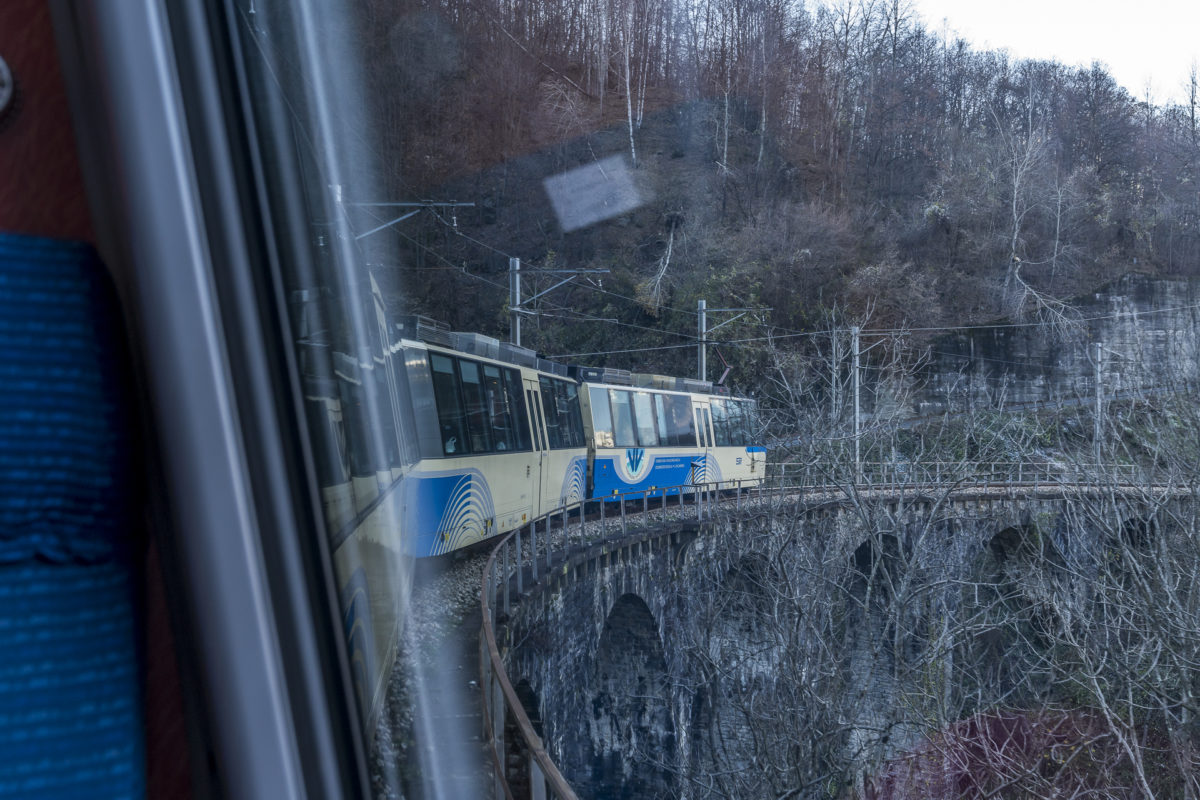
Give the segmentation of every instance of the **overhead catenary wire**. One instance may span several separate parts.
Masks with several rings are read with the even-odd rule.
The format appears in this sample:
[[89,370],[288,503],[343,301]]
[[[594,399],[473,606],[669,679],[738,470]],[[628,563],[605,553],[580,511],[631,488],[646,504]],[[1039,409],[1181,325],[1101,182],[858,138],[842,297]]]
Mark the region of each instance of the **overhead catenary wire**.
[[[555,354],[551,358],[574,358],[683,348],[694,345],[700,338],[694,334],[665,330],[603,317],[597,317],[557,304],[546,302],[549,307],[564,314],[573,314],[569,318],[688,338],[689,344],[621,349],[583,353]],[[919,333],[949,333],[1045,327],[1044,321],[1002,323],[860,329],[860,337],[898,336]],[[747,324],[772,329],[769,335],[719,341],[708,339],[710,345],[738,348],[748,348],[774,341],[830,336],[844,329],[836,328],[812,331],[800,331],[776,326],[766,322],[749,320]],[[1134,312],[1118,311],[1073,319],[1071,323],[1080,324],[1118,318],[1124,316],[1144,316],[1200,309],[1200,303],[1168,308]],[[504,251],[466,234],[436,211],[429,210],[435,217],[457,235],[477,245],[506,258],[514,257]],[[637,299],[586,282],[575,287],[641,305]],[[495,286],[499,284],[468,272],[465,266],[454,265],[431,249],[409,237],[403,237],[449,263],[452,268]],[[662,305],[668,312],[695,316],[698,311]],[[984,357],[991,362],[1015,364],[1019,363]],[[958,355],[938,351],[938,355]]]

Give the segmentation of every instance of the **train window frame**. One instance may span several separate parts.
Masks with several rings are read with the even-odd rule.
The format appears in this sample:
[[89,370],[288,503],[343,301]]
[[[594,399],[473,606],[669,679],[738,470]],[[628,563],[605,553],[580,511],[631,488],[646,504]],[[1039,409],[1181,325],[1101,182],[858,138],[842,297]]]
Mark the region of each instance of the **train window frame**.
[[660,445],[661,437],[657,425],[657,418],[651,393],[643,391],[632,391],[631,396],[631,406],[633,413],[633,420],[639,447],[656,447]]
[[539,374],[538,379],[543,410],[544,423],[547,436],[548,449],[560,449],[564,447],[563,439],[561,414],[558,408],[558,400],[557,396],[558,382]]
[[669,394],[655,395],[660,398],[664,408],[664,421],[666,436],[666,442],[669,446],[691,448],[698,447],[692,399],[689,395]]
[[564,389],[565,412],[568,418],[568,424],[567,429],[570,434],[570,441],[565,445],[569,448],[581,448],[585,446],[585,439],[579,385],[570,382],[560,381]]
[[729,446],[729,439],[727,425],[727,412],[724,398],[711,398],[709,405],[711,420],[714,446]]
[[545,418],[546,429],[549,436],[549,449],[569,449],[580,448],[586,446],[578,384],[543,375],[539,375],[539,385],[541,390],[543,411]]
[[588,387],[589,403],[589,414],[592,430],[593,447],[597,449],[605,448],[611,449],[616,447],[610,400],[607,387],[593,385]]
[[[461,384],[455,357],[432,352],[428,356],[439,426],[439,435],[444,457],[457,457],[470,454],[470,450],[465,413],[465,404],[461,395]],[[449,369],[439,369],[437,363],[442,360],[448,365]],[[457,403],[457,415],[450,406],[450,401]],[[444,377],[439,381],[439,375],[449,376],[449,385]],[[463,442],[460,448],[458,442]]]
[[609,400],[612,411],[612,422],[615,448],[635,448],[639,446],[632,402],[631,394],[628,390],[616,389],[608,389]]
[[523,380],[520,372],[516,368],[499,367],[503,380],[505,391],[505,410],[513,432],[517,435],[513,452],[531,452],[533,448],[533,443],[530,416],[526,404],[523,392]]
[[[469,454],[479,454],[495,452],[498,442],[494,442],[493,429],[493,418],[488,412],[488,403],[482,371],[482,365],[478,362],[466,359],[456,359],[459,372],[460,385],[469,444]],[[473,381],[467,377],[471,372],[475,376]],[[473,405],[471,396],[472,392],[476,395]],[[475,387],[472,391],[468,386]]]

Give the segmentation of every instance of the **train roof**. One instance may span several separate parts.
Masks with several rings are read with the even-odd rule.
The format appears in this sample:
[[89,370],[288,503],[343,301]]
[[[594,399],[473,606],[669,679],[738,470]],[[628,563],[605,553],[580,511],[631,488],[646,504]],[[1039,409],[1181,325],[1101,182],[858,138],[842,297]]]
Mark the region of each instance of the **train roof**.
[[422,315],[405,315],[395,322],[396,333],[402,338],[465,354],[513,364],[579,382],[688,393],[729,395],[728,388],[714,385],[710,381],[645,373],[635,373],[624,369],[570,365],[540,357],[535,351],[477,333],[453,331],[444,323]]

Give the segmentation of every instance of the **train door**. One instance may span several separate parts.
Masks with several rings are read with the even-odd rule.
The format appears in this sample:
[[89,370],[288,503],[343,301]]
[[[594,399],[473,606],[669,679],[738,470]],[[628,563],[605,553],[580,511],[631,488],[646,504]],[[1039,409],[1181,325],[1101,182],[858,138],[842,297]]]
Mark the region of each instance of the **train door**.
[[550,494],[546,489],[546,484],[549,479],[548,470],[549,453],[547,433],[541,401],[540,388],[537,380],[525,378],[525,387],[526,401],[529,409],[530,421],[533,431],[533,440],[534,456],[533,461],[532,492],[533,506],[532,517],[536,518],[548,510],[543,504],[550,502]]

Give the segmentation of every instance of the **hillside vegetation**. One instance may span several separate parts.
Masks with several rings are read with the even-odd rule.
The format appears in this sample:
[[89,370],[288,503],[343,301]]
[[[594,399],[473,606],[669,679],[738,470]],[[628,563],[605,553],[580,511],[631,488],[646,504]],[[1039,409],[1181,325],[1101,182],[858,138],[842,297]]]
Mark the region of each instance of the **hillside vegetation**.
[[[736,365],[733,381],[751,381],[762,365],[761,336],[827,327],[831,312],[883,325],[981,322],[1055,303],[1130,271],[1190,277],[1200,265],[1200,92],[1197,75],[1174,77],[1188,88],[1189,102],[1165,107],[1129,95],[1098,62],[1087,68],[1016,59],[935,33],[903,2],[846,1],[823,6],[778,0],[623,0],[361,1],[360,37],[373,70],[366,76],[386,199],[473,201],[474,208],[432,209],[365,241],[366,254],[397,307],[505,338],[508,256],[521,257],[526,298],[567,276],[542,270],[610,270],[580,277],[533,303],[541,315],[526,320],[524,343],[548,354],[649,371],[694,372],[697,299],[719,308],[766,307],[720,329],[720,357]],[[563,232],[542,189],[543,178],[619,153],[632,168],[643,202],[634,211],[580,230]],[[733,315],[714,315],[710,327]]]

